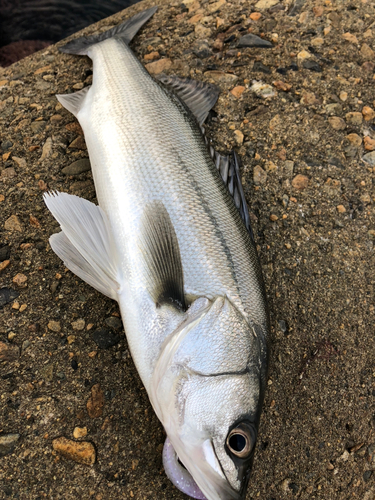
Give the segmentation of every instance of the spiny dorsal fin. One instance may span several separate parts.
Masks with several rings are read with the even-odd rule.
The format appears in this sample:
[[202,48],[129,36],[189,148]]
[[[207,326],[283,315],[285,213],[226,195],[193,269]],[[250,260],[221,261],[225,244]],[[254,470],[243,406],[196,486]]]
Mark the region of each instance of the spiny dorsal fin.
[[153,299],[158,306],[165,304],[169,304],[174,306],[181,310],[186,310],[186,303],[184,293],[183,272],[178,240],[170,217],[163,203],[159,201],[154,201],[146,206],[142,219],[142,237],[140,246],[142,251],[147,269],[149,285],[149,291]]
[[90,90],[91,86],[89,86],[77,92],[69,94],[57,94],[56,97],[61,104],[76,117],[83,104],[85,99],[89,90]]
[[82,37],[67,43],[67,44],[59,48],[59,51],[62,52],[71,54],[86,55],[89,47],[105,40],[116,36],[122,39],[127,45],[129,43],[140,29],[156,11],[158,7],[156,6],[150,8],[135,15],[121,24],[103,33],[86,37]]
[[174,92],[188,107],[196,118],[199,124],[202,125],[208,114],[215,104],[218,98],[220,92],[219,88],[212,84],[202,82],[186,78],[181,78],[162,74],[157,77],[158,80],[170,90]]

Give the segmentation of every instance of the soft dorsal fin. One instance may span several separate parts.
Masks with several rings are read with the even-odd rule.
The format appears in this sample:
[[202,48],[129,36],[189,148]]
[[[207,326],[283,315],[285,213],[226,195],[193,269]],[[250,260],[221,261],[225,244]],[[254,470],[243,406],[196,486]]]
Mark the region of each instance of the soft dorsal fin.
[[121,24],[103,33],[86,37],[82,37],[71,41],[59,48],[59,51],[65,53],[81,55],[86,55],[89,47],[110,38],[115,37],[121,38],[127,45],[130,42],[139,30],[156,11],[158,7],[156,6],[150,8],[135,15]]
[[77,92],[69,94],[57,94],[56,97],[61,104],[76,117],[83,104],[89,90],[90,90],[91,86],[89,86]]
[[100,207],[82,198],[64,193],[56,192],[44,193],[44,200],[48,208],[59,223],[62,231],[51,236],[49,241],[54,252],[61,258],[68,269],[99,291],[114,300],[118,300],[118,294],[121,290],[121,276],[118,263],[119,261],[109,222],[105,213]]
[[186,105],[191,111],[196,118],[200,126],[201,126],[207,117],[208,114],[215,104],[219,96],[220,90],[217,86],[207,83],[186,78],[182,78],[160,74],[157,78],[161,83],[176,94]]
[[186,310],[186,304],[184,292],[183,271],[178,241],[171,219],[165,207],[161,201],[154,201],[146,206],[142,218],[141,230],[142,234],[140,248],[144,258],[149,280],[149,291],[155,303],[159,306],[165,304],[169,304],[174,306],[181,310]]

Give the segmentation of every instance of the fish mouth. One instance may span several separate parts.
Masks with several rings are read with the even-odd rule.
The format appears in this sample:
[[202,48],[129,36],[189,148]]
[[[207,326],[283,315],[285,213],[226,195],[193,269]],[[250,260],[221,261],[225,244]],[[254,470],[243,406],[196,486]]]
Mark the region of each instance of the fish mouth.
[[220,474],[213,468],[206,463],[205,471],[202,472],[198,467],[194,467],[199,482],[199,486],[193,476],[180,460],[169,438],[167,436],[163,450],[163,463],[166,474],[170,480],[179,490],[193,498],[200,500],[245,500],[247,484],[241,484],[241,491],[235,491],[229,484],[222,473]]

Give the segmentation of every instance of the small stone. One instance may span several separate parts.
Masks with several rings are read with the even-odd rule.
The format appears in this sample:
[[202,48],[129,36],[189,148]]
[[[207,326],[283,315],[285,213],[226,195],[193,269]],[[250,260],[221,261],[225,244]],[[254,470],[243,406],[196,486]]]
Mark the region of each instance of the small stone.
[[301,104],[308,105],[313,105],[318,103],[318,101],[314,93],[305,91],[302,93]]
[[320,65],[315,61],[311,59],[307,59],[302,62],[302,67],[311,71],[318,72],[322,72],[322,69]]
[[295,176],[292,181],[292,185],[295,189],[302,190],[303,190],[308,186],[309,180],[307,176],[300,174],[299,174]]
[[213,48],[214,50],[218,50],[219,51],[223,50],[224,44],[223,40],[219,38],[218,38],[214,41]]
[[73,431],[73,437],[76,439],[82,438],[87,436],[88,433],[87,428],[88,427],[75,427]]
[[337,103],[330,103],[325,106],[326,113],[329,115],[339,115],[342,113],[343,109],[341,104]]
[[368,482],[370,479],[373,473],[373,471],[372,470],[368,470],[363,473],[363,480],[366,482]]
[[83,135],[83,131],[78,122],[72,122],[65,125],[65,128],[69,131],[74,133],[78,135]]
[[256,185],[258,185],[265,184],[267,179],[267,173],[258,165],[257,164],[254,168],[253,173],[253,180]]
[[0,342],[0,361],[6,361],[8,362],[16,360],[19,356],[19,348],[17,345],[5,343],[6,342]]
[[375,140],[368,136],[367,135],[364,139],[364,146],[366,150],[370,151],[374,151],[375,149]]
[[2,287],[4,288],[0,288],[0,308],[7,304],[11,302],[19,296],[19,294],[16,290],[10,289],[12,288]]
[[268,9],[278,4],[279,2],[279,0],[260,0],[255,4],[255,8],[258,9]]
[[261,13],[257,12],[252,12],[249,17],[254,21],[258,21],[260,20],[262,16]]
[[236,86],[230,91],[233,96],[237,98],[239,98],[245,90],[245,87],[243,86]]
[[0,248],[0,262],[4,261],[5,260],[9,260],[11,252],[10,246],[6,245]]
[[314,7],[313,6],[313,10],[315,17],[320,17],[322,16],[324,11],[324,7],[322,5],[318,5]]
[[375,112],[372,108],[368,106],[364,106],[362,110],[362,114],[365,121],[369,121],[375,118]]
[[210,28],[207,28],[202,25],[203,24],[197,23],[194,30],[198,38],[205,39],[209,39],[211,36],[212,32]]
[[69,148],[74,149],[83,150],[87,149],[85,141],[83,136],[80,135],[69,144]]
[[202,13],[199,13],[191,17],[188,21],[191,24],[196,24],[204,17]]
[[117,330],[121,329],[123,325],[121,319],[115,316],[110,316],[110,317],[105,319],[105,322],[107,326],[115,330]]
[[73,89],[78,90],[82,90],[84,85],[83,82],[77,82],[77,83],[73,85]]
[[344,120],[343,119],[336,116],[328,118],[328,121],[331,126],[334,130],[343,130],[346,128],[346,124]]
[[19,311],[22,312],[26,310],[27,308],[27,304],[22,304],[20,307]]
[[360,147],[362,143],[362,138],[357,134],[353,133],[346,136],[347,139],[352,145],[356,147]]
[[35,121],[31,123],[30,127],[33,133],[36,134],[37,134],[43,131],[46,125],[46,121],[40,120],[39,121]]
[[288,160],[287,159],[284,163],[284,166],[287,176],[290,177],[293,175],[294,167],[294,161]]
[[[279,327],[282,333],[287,334],[289,329],[288,324],[285,320],[280,320],[278,321]],[[291,246],[289,243],[289,248],[291,248]]]
[[160,58],[160,56],[159,52],[155,51],[150,52],[152,53],[146,54],[144,56],[144,60],[147,61],[154,61]]
[[364,58],[368,60],[371,60],[375,58],[375,53],[367,43],[363,43],[361,49],[361,53]]
[[120,336],[116,333],[112,332],[105,328],[100,328],[92,333],[92,339],[97,345],[100,349],[108,349],[118,344],[120,340]]
[[314,47],[321,47],[324,43],[324,39],[320,37],[316,37],[318,38],[313,38],[311,41],[311,45]]
[[367,61],[363,63],[361,67],[363,71],[367,73],[371,73],[374,72],[375,67],[375,63],[368,61]]
[[374,167],[375,165],[375,151],[368,153],[364,155],[362,159],[370,165],[370,166]]
[[81,318],[71,323],[73,330],[81,331],[82,330],[85,328],[85,320]]
[[74,343],[76,339],[76,336],[74,335],[68,335],[67,337],[68,345],[70,345]]
[[307,59],[311,58],[312,56],[308,51],[304,50],[301,50],[297,55],[297,59],[299,63],[301,63]]
[[12,160],[13,160],[17,163],[20,168],[26,168],[26,160],[23,158],[18,157],[14,156],[12,156]]
[[[20,306],[19,301],[18,303],[17,301],[12,304],[12,309],[19,310]],[[9,340],[9,335],[8,338]]]
[[219,0],[216,2],[212,3],[207,6],[209,12],[212,13],[216,12],[221,9],[221,7],[225,5],[226,4],[226,0]]
[[87,411],[90,418],[97,418],[103,415],[104,402],[105,403],[104,393],[101,388],[100,384],[95,384],[91,389],[91,393],[90,397],[87,402]]
[[6,140],[2,142],[0,147],[1,147],[2,150],[6,151],[12,147],[13,145],[13,144],[10,140]]
[[54,450],[66,458],[75,462],[86,465],[94,465],[96,458],[96,454],[95,449],[92,443],[82,441],[78,442],[68,439],[64,437],[61,437],[53,440],[52,445]]
[[289,91],[292,87],[292,85],[288,83],[281,81],[274,81],[273,84],[276,88],[278,90],[284,91],[285,92]]
[[270,217],[269,217],[272,222],[274,222],[278,220],[278,216],[275,214],[271,214]]
[[82,173],[90,170],[91,168],[90,162],[88,158],[84,158],[78,160],[67,166],[62,169],[62,173],[65,175],[72,175],[72,176],[81,174]]
[[21,232],[22,232],[22,227],[19,219],[16,215],[12,215],[5,221],[4,226],[5,230],[12,232],[16,231]]
[[10,260],[5,260],[0,263],[0,273],[8,267],[10,263]]
[[13,279],[12,281],[19,287],[21,288],[25,288],[27,286],[26,281],[27,283],[27,276],[21,273],[18,273]]
[[238,47],[253,47],[268,48],[272,48],[273,44],[270,42],[259,37],[259,36],[250,33],[241,37],[238,43]]
[[254,81],[251,87],[251,90],[258,96],[262,98],[267,98],[276,96],[277,94],[273,88],[273,87],[269,85],[262,82]]
[[7,434],[5,435],[1,435],[0,438],[0,457],[2,457],[11,453],[12,453],[21,435],[17,434]]
[[14,169],[15,168],[9,167],[1,171],[1,175],[0,177],[4,179],[10,179],[15,177],[16,175],[16,173]]
[[347,41],[354,44],[358,44],[358,40],[356,36],[348,32],[342,35],[343,38]]
[[40,156],[40,161],[43,161],[51,155],[52,153],[53,146],[51,137],[48,137],[46,141],[43,146],[42,153],[41,158]]
[[338,205],[336,208],[339,213],[344,213],[346,212],[346,208],[342,205]]
[[150,74],[155,75],[159,74],[170,69],[172,63],[171,59],[167,58],[163,58],[156,61],[146,64],[145,67]]
[[268,74],[272,73],[271,72],[270,68],[266,66],[261,62],[256,60],[253,66],[253,72],[262,72]]
[[62,122],[60,121],[64,118],[59,114],[55,114],[50,117],[50,121],[53,123],[57,123]]
[[222,71],[215,70],[205,71],[204,76],[211,79],[216,82],[224,84],[234,84],[238,80],[238,76],[235,75],[230,73],[226,73]]
[[362,123],[363,118],[362,113],[358,112],[350,112],[345,115],[346,122],[352,125],[361,125]]
[[244,138],[244,134],[239,130],[235,130],[234,133],[236,142],[238,145],[242,145]]
[[48,324],[48,329],[54,332],[59,332],[61,331],[61,327],[60,322],[51,320]]

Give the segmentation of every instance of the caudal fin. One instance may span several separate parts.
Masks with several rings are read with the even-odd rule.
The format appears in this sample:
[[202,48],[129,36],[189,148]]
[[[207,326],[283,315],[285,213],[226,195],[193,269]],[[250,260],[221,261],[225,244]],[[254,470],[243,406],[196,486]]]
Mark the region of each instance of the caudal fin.
[[135,15],[121,24],[101,34],[87,37],[82,37],[72,41],[59,48],[59,51],[65,53],[82,55],[86,55],[89,47],[112,37],[119,37],[127,44],[131,41],[138,31],[149,19],[156,11],[158,7],[156,6],[141,12]]

